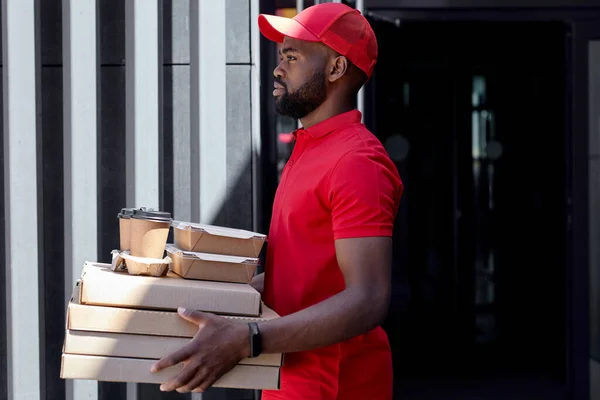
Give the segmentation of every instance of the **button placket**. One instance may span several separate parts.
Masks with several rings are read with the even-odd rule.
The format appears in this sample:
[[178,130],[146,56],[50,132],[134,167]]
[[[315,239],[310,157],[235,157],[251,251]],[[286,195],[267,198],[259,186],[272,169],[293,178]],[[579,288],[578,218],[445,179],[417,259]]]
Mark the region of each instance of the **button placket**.
[[295,146],[290,159],[288,162],[289,167],[291,167],[297,162],[300,157],[304,152],[306,148],[306,144],[307,138],[304,136],[308,133],[306,131],[302,131],[298,133],[298,134]]
[[303,131],[299,133],[296,137],[296,142],[292,151],[290,158],[286,164],[282,176],[279,189],[278,188],[282,204],[285,202],[286,186],[292,172],[292,167],[297,163],[299,159],[306,149],[307,145],[307,138],[302,136],[308,132]]

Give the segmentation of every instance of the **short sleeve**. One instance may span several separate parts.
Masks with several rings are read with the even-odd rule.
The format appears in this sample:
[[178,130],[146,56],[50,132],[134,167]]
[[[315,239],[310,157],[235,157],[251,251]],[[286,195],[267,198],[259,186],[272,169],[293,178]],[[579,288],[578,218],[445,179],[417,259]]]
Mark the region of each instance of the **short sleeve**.
[[392,236],[394,223],[402,191],[402,184],[394,165],[389,159],[362,150],[349,152],[340,159],[332,172],[329,182],[329,197],[331,208],[333,233],[335,239],[376,236]]

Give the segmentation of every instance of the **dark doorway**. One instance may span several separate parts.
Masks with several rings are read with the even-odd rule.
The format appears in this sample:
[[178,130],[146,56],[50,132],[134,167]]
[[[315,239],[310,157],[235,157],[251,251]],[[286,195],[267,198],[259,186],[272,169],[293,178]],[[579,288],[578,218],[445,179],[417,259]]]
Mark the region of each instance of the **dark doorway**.
[[367,124],[380,138],[396,162],[406,187],[395,233],[394,297],[386,327],[394,352],[397,399],[566,399],[566,207],[565,200],[568,140],[565,135],[566,25],[552,22],[403,22],[400,27],[386,21],[371,21],[379,39],[380,59],[367,90]]

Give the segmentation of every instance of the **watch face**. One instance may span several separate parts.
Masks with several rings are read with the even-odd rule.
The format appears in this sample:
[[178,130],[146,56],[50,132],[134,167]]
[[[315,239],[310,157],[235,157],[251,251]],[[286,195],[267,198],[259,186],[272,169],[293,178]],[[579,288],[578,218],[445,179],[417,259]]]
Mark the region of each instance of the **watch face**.
[[262,350],[261,345],[261,336],[256,323],[251,323],[249,324],[250,332],[251,357],[255,357],[259,356]]

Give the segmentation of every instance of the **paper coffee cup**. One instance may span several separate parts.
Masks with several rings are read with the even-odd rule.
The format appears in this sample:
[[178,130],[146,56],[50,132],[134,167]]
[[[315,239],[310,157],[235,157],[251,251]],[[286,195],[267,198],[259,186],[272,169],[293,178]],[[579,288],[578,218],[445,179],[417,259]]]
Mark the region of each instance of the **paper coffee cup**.
[[120,213],[117,216],[119,220],[120,250],[123,251],[130,249],[130,220],[134,210],[133,208],[122,208]]
[[171,215],[167,212],[153,211],[142,209],[135,209],[130,220],[130,252],[131,256],[159,259],[163,258],[171,222]]

